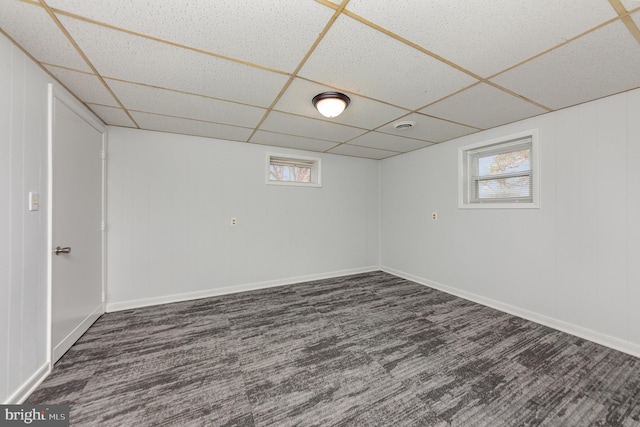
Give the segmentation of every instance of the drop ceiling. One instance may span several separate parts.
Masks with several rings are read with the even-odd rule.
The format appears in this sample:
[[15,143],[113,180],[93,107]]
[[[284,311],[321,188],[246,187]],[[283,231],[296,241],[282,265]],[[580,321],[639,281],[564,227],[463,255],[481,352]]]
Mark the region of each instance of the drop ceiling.
[[[3,0],[0,6],[0,29],[108,125],[144,129],[376,159],[382,159],[429,146],[475,132],[640,87],[640,1],[628,0],[394,0],[354,0],[346,1],[308,0],[152,0],[45,0],[37,1]],[[312,96],[327,90],[344,91],[353,101],[340,117],[326,120],[311,105]],[[413,120],[417,125],[407,130],[394,130],[393,123],[402,120]]]

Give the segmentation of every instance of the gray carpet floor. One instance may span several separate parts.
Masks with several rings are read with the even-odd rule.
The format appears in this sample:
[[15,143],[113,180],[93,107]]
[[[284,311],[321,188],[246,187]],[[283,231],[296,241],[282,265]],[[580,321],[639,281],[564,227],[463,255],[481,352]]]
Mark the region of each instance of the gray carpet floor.
[[276,288],[105,314],[63,357],[26,403],[70,404],[72,425],[101,426],[618,426],[640,426],[640,359],[379,271]]

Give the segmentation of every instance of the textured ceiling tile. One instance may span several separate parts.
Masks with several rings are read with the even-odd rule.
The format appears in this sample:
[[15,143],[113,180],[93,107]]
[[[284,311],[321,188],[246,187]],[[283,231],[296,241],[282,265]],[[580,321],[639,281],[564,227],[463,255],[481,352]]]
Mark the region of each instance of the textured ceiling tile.
[[629,11],[633,11],[640,10],[640,1],[638,0],[621,0],[621,2],[628,12]]
[[[351,99],[350,106],[339,116],[329,121],[364,128],[375,128],[394,118],[405,115],[408,111],[350,93],[346,93]],[[297,78],[291,84],[275,106],[276,110],[302,115],[314,118],[324,119],[312,104],[312,98],[319,93],[336,90],[322,85]]]
[[477,129],[426,116],[421,114],[414,113],[402,118],[402,120],[413,121],[416,123],[415,127],[409,130],[396,130],[392,125],[394,124],[387,125],[378,129],[379,132],[387,133],[405,137],[410,136],[413,138],[434,142],[441,142],[476,132],[479,130]]
[[120,106],[102,83],[95,75],[74,71],[52,66],[46,66],[47,69],[83,102],[118,107]]
[[[598,28],[618,15],[608,0],[487,0],[457,1],[388,0],[382,1],[342,0],[191,0],[182,3],[171,0],[47,0],[48,5],[88,17],[77,20],[60,11],[58,18],[128,109],[149,129],[243,141],[253,135],[251,142],[310,150],[340,152],[346,155],[380,158],[399,151],[408,151],[433,142],[441,142],[544,112],[538,107],[486,84],[412,46],[412,42],[485,77],[511,66],[515,68],[495,76],[495,83],[550,108],[559,108],[640,87],[640,44],[620,21]],[[7,32],[110,125],[136,126],[114,100],[47,12],[32,1],[0,0],[0,27]],[[344,114],[334,119],[325,119],[311,106],[311,97],[332,87],[349,95],[353,101]],[[332,5],[344,3],[347,7],[311,53],[299,76],[285,89],[289,76],[312,46],[337,8]],[[636,24],[640,26],[640,0],[621,0]],[[414,119],[417,127],[404,131],[393,130],[393,122]],[[540,56],[535,56],[595,27],[600,29]],[[129,30],[122,31],[91,23],[92,19]],[[154,37],[193,47],[188,49],[150,39]],[[253,129],[280,95],[260,129]],[[357,14],[373,23],[369,26],[357,20]],[[287,73],[269,72],[264,67],[281,69]],[[146,33],[148,37],[135,36],[126,31]]]
[[70,33],[78,40],[79,45],[102,76],[115,78],[135,82],[142,82],[152,85],[222,98],[258,106],[269,106],[273,101],[288,79],[285,75],[270,72],[177,47],[135,36],[78,20],[62,16],[61,20]]
[[73,46],[44,9],[41,7],[14,0],[2,0],[0,18],[0,27],[38,61],[56,65],[62,65],[66,67],[88,72],[92,71]]
[[173,0],[112,0],[101,2],[66,0],[49,0],[50,6],[133,31],[269,67],[291,72],[296,68],[335,11],[316,2],[305,1],[271,0],[267,2],[260,0],[194,0],[184,3]]
[[490,128],[548,112],[543,109],[486,84],[482,83],[419,111],[425,114],[480,128]]
[[565,107],[634,88],[640,87],[640,46],[621,21],[617,21],[609,25],[492,79],[497,83],[543,105],[556,109]]
[[138,124],[141,129],[161,131],[189,135],[223,139],[243,142],[247,140],[251,133],[251,129],[223,125],[200,121],[136,112],[131,112],[131,114]]
[[234,103],[152,87],[112,80],[106,81],[127,109],[186,118],[196,119],[220,123],[224,123],[236,126],[255,127],[263,116],[266,110],[261,108]]
[[97,115],[102,119],[102,121],[108,125],[126,127],[136,127],[135,125],[127,115],[124,110],[120,108],[98,105],[88,104],[89,108]]
[[339,142],[343,142],[353,138],[364,133],[365,130],[326,121],[313,119],[279,112],[271,112],[262,125],[260,129],[274,132]]
[[192,0],[188,2],[177,2],[173,0],[116,0],[102,1],[48,0],[50,6],[133,31],[270,67],[290,72],[296,68],[308,50],[335,11],[314,1],[264,0]]
[[375,149],[366,147],[362,147],[346,144],[342,144],[328,151],[328,153],[344,155],[356,157],[360,157],[372,159],[381,159],[393,156],[399,154],[396,152]]
[[487,77],[516,64],[583,32],[588,30],[607,20],[615,17],[616,13],[606,0],[520,0],[438,1],[426,3],[422,0],[402,0],[379,2],[363,0],[350,0],[347,9],[396,33],[449,60],[483,77]]
[[383,133],[377,132],[369,132],[350,141],[347,143],[354,145],[398,152],[407,152],[432,145],[432,143]]
[[341,16],[336,21],[299,73],[301,76],[358,94],[364,94],[370,97],[412,110],[428,104],[475,82],[473,78],[423,53],[348,17]]
[[323,152],[337,145],[337,143],[335,142],[321,140],[277,133],[264,131],[257,131],[251,139],[251,142],[258,144],[299,149],[319,152]]

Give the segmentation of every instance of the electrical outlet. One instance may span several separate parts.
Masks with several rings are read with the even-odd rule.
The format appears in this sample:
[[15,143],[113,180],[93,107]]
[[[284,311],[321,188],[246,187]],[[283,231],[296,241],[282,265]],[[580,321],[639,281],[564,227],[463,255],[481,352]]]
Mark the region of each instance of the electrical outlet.
[[231,221],[230,225],[232,226],[236,226],[237,224],[237,220],[234,216],[234,218],[231,218]]
[[432,212],[431,217],[431,219],[435,221],[436,219],[437,221],[437,214],[436,212]]

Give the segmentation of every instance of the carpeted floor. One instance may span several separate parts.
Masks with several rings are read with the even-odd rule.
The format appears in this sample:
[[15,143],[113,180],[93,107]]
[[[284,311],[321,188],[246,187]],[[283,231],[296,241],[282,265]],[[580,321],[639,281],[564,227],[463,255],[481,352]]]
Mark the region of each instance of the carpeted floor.
[[26,403],[71,404],[71,425],[102,426],[575,426],[640,426],[640,359],[468,301],[380,272],[376,272],[277,288],[106,314],[102,316],[56,365],[52,373]]

